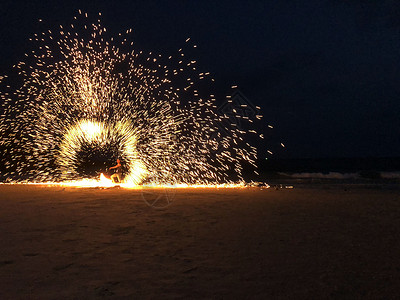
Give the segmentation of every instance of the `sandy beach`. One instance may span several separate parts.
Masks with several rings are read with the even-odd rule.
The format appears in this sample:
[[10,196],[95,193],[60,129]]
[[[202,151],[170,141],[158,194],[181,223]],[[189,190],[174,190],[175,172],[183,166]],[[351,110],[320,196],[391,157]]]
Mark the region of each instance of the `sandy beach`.
[[321,186],[320,188],[268,189],[251,188],[239,189],[182,189],[169,191],[170,206],[156,209],[146,203],[147,194],[140,190],[60,187],[23,185],[0,185],[0,299],[94,299],[101,298],[124,299],[388,299],[398,298],[400,282],[400,190],[394,190]]

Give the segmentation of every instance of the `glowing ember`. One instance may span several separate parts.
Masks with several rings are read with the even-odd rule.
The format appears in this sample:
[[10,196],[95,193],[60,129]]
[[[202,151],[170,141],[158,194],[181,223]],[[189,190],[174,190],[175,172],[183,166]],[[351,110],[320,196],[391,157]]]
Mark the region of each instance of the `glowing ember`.
[[[90,186],[113,187],[114,183],[103,175],[117,158],[121,159],[125,178],[122,187],[153,186],[172,187],[244,187],[242,175],[243,164],[255,165],[256,149],[245,141],[246,135],[258,135],[254,130],[245,130],[231,123],[226,115],[217,112],[214,95],[204,95],[197,86],[199,80],[212,82],[209,72],[197,72],[195,60],[186,57],[180,48],[176,57],[147,54],[134,50],[128,39],[131,29],[115,38],[107,36],[105,28],[98,22],[87,26],[87,16],[80,15],[67,29],[61,26],[58,32],[47,31],[36,35],[31,40],[37,45],[24,61],[17,64],[16,69],[23,79],[21,88],[1,94],[3,114],[0,118],[0,148],[2,152],[0,162],[6,169],[4,176],[8,182],[36,182],[78,186]],[[250,118],[237,115],[244,122],[253,123]],[[8,79],[0,76],[0,82]],[[257,120],[262,116],[257,112]],[[190,45],[190,38],[185,41]]]

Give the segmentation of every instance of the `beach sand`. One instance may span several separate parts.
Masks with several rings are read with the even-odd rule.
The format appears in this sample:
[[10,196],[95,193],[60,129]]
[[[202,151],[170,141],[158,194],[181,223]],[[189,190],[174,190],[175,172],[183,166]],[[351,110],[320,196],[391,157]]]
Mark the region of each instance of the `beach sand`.
[[394,190],[321,186],[320,188],[268,189],[251,188],[239,189],[181,189],[168,192],[169,206],[157,210],[143,200],[163,191],[146,191],[117,188],[102,189],[20,185],[0,185],[0,299],[94,299],[101,298],[124,299],[380,299],[396,299],[400,292],[400,191]]

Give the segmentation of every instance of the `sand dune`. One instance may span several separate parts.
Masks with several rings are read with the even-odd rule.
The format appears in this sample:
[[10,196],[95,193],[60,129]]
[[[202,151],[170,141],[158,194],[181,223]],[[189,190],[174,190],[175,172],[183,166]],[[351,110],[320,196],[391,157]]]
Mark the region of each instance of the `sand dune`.
[[88,299],[99,298],[128,299],[173,299],[177,298],[240,299],[315,299],[396,298],[400,284],[400,192],[396,190],[327,188],[282,190],[249,188],[245,189],[185,189],[169,192],[170,205],[162,209],[153,209],[142,199],[153,195],[143,194],[141,190],[72,188],[20,185],[0,185],[0,299]]

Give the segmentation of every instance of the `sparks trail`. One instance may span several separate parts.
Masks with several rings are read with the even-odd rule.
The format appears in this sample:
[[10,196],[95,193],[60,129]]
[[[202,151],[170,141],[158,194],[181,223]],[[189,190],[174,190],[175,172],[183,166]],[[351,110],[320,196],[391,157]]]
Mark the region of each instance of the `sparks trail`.
[[[33,36],[34,50],[26,55],[26,59],[15,66],[23,81],[22,87],[10,93],[2,93],[4,115],[0,118],[2,162],[6,169],[3,173],[8,180],[47,181],[66,181],[99,176],[100,172],[118,158],[123,161],[126,180],[136,185],[146,181],[157,184],[212,184],[242,179],[243,163],[255,164],[256,148],[246,143],[245,136],[252,133],[230,125],[227,116],[217,112],[214,95],[202,95],[198,82],[206,80],[213,81],[208,72],[198,72],[195,59],[187,58],[180,48],[174,56],[165,57],[135,50],[129,38],[132,29],[111,38],[99,21],[89,24],[87,15],[80,13],[68,27],[61,26],[55,31],[48,30]],[[195,46],[187,39],[187,45]]]

